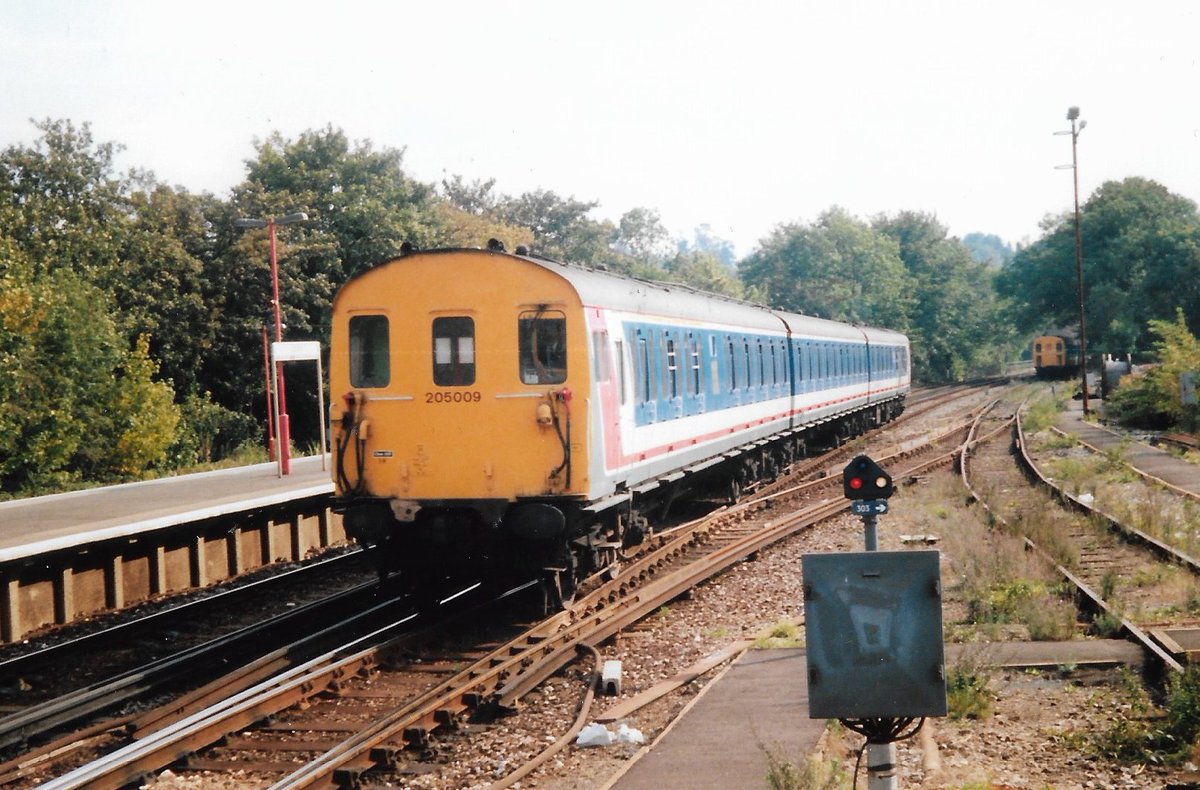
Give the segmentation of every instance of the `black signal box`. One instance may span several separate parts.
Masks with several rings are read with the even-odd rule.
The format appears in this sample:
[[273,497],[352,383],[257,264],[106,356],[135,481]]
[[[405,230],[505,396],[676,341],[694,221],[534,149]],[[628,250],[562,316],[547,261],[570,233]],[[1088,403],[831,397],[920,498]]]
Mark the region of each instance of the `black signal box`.
[[894,488],[892,478],[876,462],[866,455],[860,455],[853,459],[845,468],[843,473],[844,493],[846,498],[854,500],[876,500],[887,499],[893,494]]

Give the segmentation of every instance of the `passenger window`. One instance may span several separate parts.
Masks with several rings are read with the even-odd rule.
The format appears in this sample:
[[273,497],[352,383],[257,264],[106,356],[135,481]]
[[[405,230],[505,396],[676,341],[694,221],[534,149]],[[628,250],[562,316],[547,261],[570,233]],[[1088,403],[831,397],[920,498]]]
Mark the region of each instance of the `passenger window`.
[[350,382],[352,387],[377,388],[388,386],[390,379],[389,323],[386,316],[378,315],[351,316],[349,324],[350,362]]
[[671,399],[678,397],[678,381],[679,371],[676,344],[674,339],[668,336],[666,340],[667,372],[667,377],[668,397]]
[[531,385],[546,384],[557,384],[566,381],[567,375],[566,340],[566,319],[562,312],[540,310],[521,314],[518,319],[519,349],[519,373],[522,383]]
[[642,402],[649,402],[651,398],[651,369],[649,357],[649,346],[646,337],[637,337],[638,350],[637,371],[639,376],[637,384],[639,397]]
[[433,320],[433,375],[435,386],[469,386],[475,383],[475,336],[473,319],[469,317],[440,317]]
[[701,391],[701,355],[700,344],[693,336],[689,335],[689,340],[687,345],[690,359],[690,368],[691,374],[689,378],[692,396],[699,395]]

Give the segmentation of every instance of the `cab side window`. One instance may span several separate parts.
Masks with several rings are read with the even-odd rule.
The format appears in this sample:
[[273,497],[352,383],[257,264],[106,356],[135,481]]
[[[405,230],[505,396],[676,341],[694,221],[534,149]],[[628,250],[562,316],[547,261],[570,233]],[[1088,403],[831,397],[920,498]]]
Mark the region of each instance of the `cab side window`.
[[390,381],[389,325],[387,316],[378,315],[361,315],[351,317],[349,323],[350,360],[350,381],[352,387],[371,388],[386,387]]
[[564,383],[567,379],[566,324],[565,314],[555,311],[538,310],[521,314],[518,318],[519,375],[522,383],[531,385]]

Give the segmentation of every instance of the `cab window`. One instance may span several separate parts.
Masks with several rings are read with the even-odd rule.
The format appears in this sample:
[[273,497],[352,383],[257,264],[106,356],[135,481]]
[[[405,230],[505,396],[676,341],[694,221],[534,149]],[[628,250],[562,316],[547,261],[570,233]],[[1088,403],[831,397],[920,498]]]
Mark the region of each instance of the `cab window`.
[[386,387],[390,380],[390,362],[388,320],[386,316],[378,315],[351,316],[349,324],[350,358],[350,381],[353,388],[375,388]]
[[522,383],[531,385],[546,384],[557,384],[566,381],[567,375],[566,342],[566,323],[565,314],[555,311],[538,310],[521,314],[518,318],[519,373]]
[[433,320],[433,375],[435,386],[469,386],[475,383],[475,341],[474,322],[471,317],[438,317]]

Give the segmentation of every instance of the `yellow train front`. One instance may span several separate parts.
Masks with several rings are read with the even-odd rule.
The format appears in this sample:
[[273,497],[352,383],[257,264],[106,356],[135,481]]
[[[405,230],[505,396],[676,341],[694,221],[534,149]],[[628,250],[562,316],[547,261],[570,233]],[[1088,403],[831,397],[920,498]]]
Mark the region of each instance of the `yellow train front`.
[[1040,378],[1069,378],[1079,372],[1079,348],[1075,338],[1064,334],[1047,334],[1033,339],[1031,353],[1036,375]]
[[330,367],[335,481],[347,532],[361,543],[374,547],[381,561],[418,579],[469,570],[506,568],[559,569],[563,581],[570,585],[572,560],[566,548],[564,515],[584,499],[588,485],[587,455],[588,359],[584,310],[577,294],[566,281],[540,266],[497,251],[441,250],[405,255],[363,273],[345,285],[334,301]]

